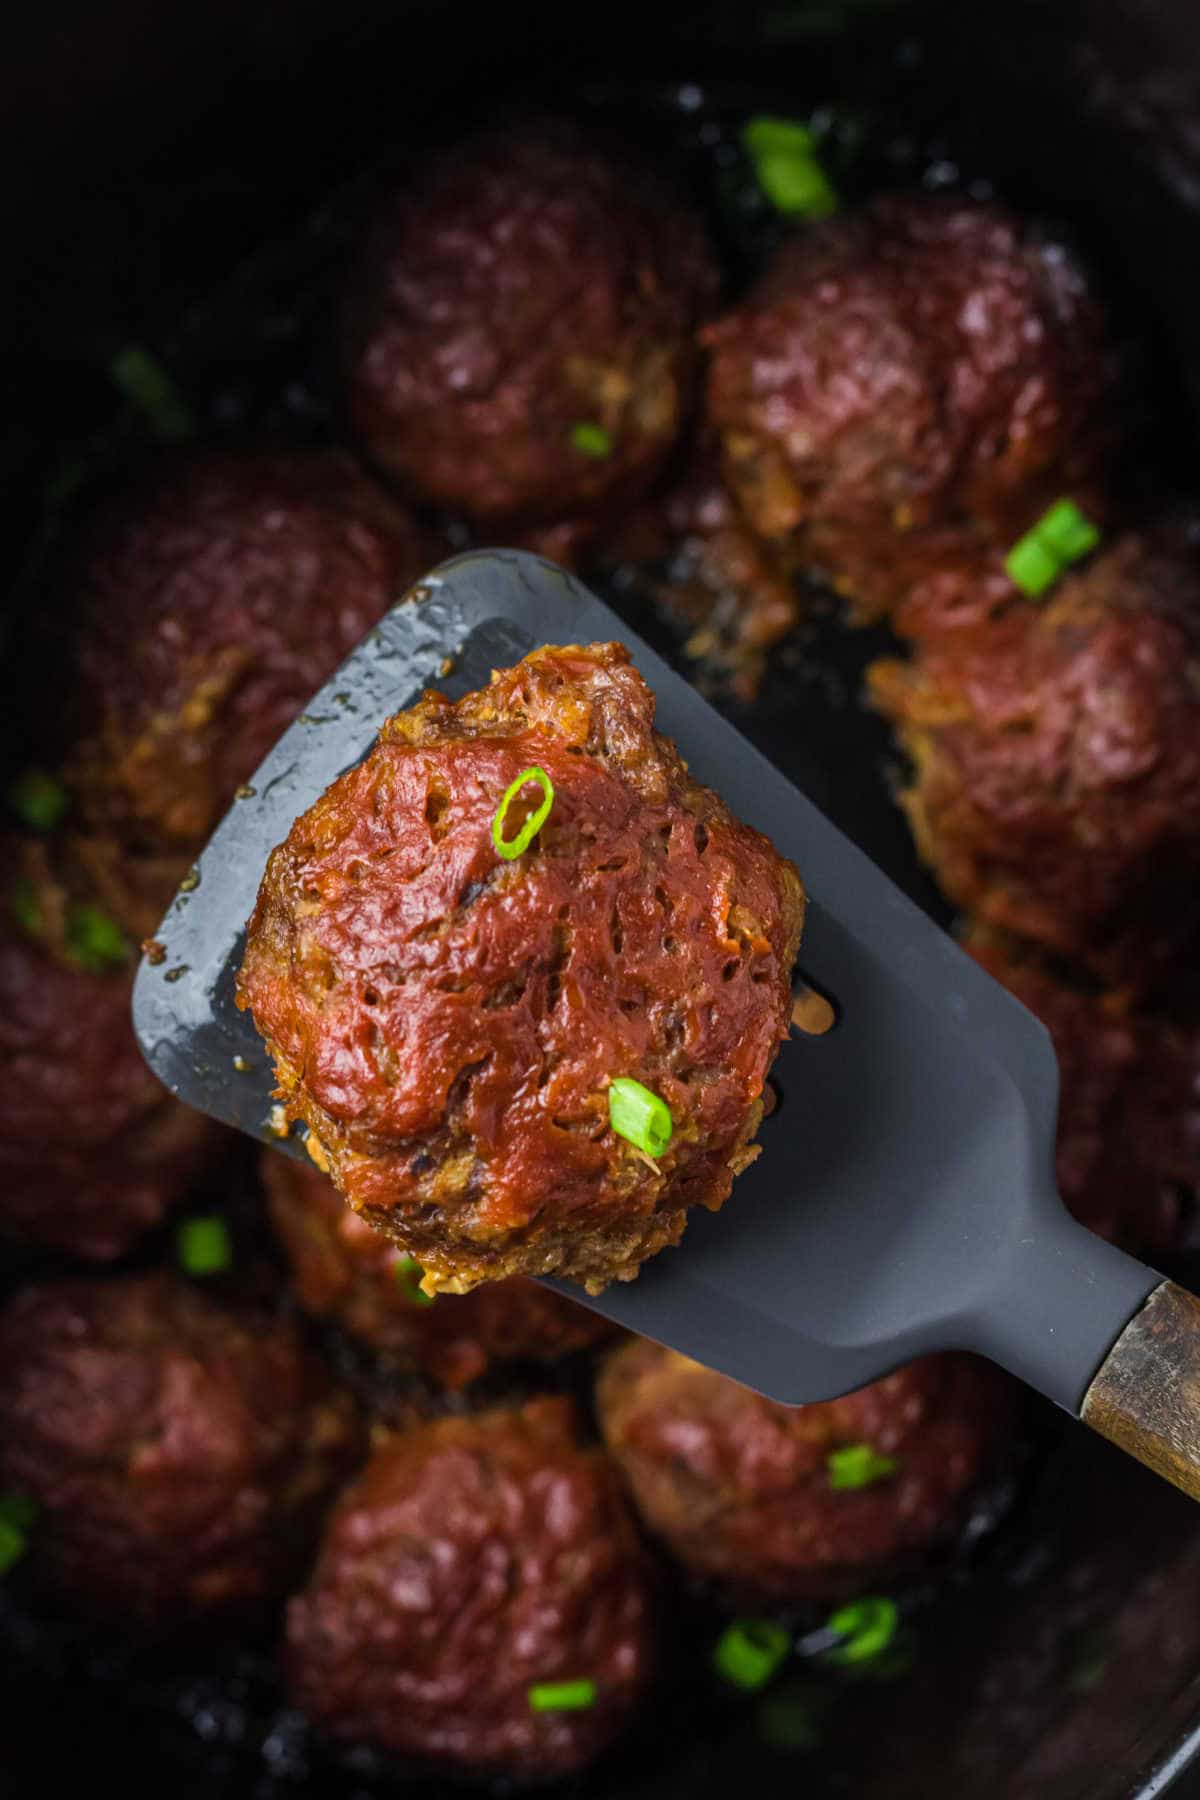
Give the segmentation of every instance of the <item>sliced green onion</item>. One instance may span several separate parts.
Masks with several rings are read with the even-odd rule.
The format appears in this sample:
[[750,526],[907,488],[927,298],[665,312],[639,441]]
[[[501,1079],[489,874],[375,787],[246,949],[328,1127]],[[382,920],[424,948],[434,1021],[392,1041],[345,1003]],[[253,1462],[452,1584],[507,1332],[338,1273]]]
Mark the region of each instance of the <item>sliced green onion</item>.
[[770,1620],[739,1620],[732,1623],[719,1638],[713,1651],[713,1667],[724,1680],[745,1691],[756,1691],[767,1683],[788,1655],[792,1642],[791,1634],[782,1626]]
[[232,1245],[228,1229],[224,1220],[216,1216],[190,1218],[182,1222],[177,1233],[177,1252],[180,1265],[190,1275],[201,1277],[225,1271],[231,1266],[233,1258]]
[[899,1623],[899,1610],[892,1598],[868,1595],[835,1611],[826,1622],[826,1628],[839,1636],[843,1641],[825,1653],[826,1659],[836,1664],[850,1666],[868,1663],[881,1656],[892,1642]]
[[812,132],[798,122],[764,115],[750,120],[742,131],[743,145],[753,164],[760,188],[773,207],[780,213],[817,220],[828,216],[838,209],[838,197],[819,162]]
[[612,437],[605,428],[593,422],[580,422],[573,425],[570,432],[570,441],[573,447],[581,453],[594,459],[602,460],[611,456],[613,449]]
[[1077,560],[1095,548],[1100,541],[1100,532],[1075,503],[1068,499],[1061,499],[1050,507],[1033,529],[1033,533],[1041,544],[1063,564]]
[[9,892],[9,905],[12,916],[22,931],[31,936],[36,937],[41,935],[42,928],[41,913],[36,891],[32,882],[22,876],[13,882]]
[[394,1277],[404,1296],[410,1303],[421,1306],[428,1306],[434,1303],[435,1296],[424,1292],[420,1285],[424,1272],[417,1260],[407,1254],[398,1258],[393,1268]]
[[812,1750],[820,1746],[822,1719],[828,1703],[827,1696],[813,1685],[788,1682],[770,1691],[760,1699],[756,1713],[756,1724],[758,1737],[771,1748],[784,1751]]
[[898,1471],[899,1464],[896,1458],[878,1453],[869,1444],[860,1443],[842,1447],[829,1453],[826,1458],[829,1486],[838,1491],[862,1489],[887,1479]]
[[1005,559],[1006,571],[1014,584],[1031,597],[1036,598],[1046,592],[1060,576],[1066,566],[1087,554],[1100,542],[1100,531],[1070,499],[1062,499],[1052,505],[1042,517],[1011,549]]
[[38,1503],[31,1496],[15,1489],[0,1495],[0,1519],[14,1526],[23,1532],[28,1532],[36,1521],[39,1511]]
[[1005,570],[1014,584],[1030,597],[1038,598],[1053,585],[1061,572],[1061,566],[1053,554],[1031,534],[1018,541],[1005,558]]
[[25,1531],[12,1520],[0,1517],[0,1575],[5,1574],[24,1554],[27,1548],[27,1537]]
[[135,344],[124,347],[109,362],[111,380],[124,396],[145,418],[155,436],[164,441],[180,441],[196,436],[196,421],[173,380],[162,365],[145,347]]
[[73,905],[68,912],[66,926],[66,945],[72,961],[92,973],[103,973],[124,964],[128,960],[129,946],[117,923],[100,909],[90,904]]
[[[508,787],[492,822],[492,839],[498,854],[505,860],[515,860],[527,849],[548,818],[554,801],[554,788],[545,771],[537,766],[531,766],[520,773]],[[544,797],[540,805],[529,816],[513,839],[505,840],[503,833],[504,822],[509,808],[524,786],[531,781],[540,785]]]
[[597,1697],[597,1685],[590,1677],[570,1680],[533,1684],[527,1688],[527,1697],[530,1710],[535,1713],[544,1713],[588,1710],[594,1705]]
[[608,1091],[610,1125],[614,1131],[653,1159],[664,1153],[671,1140],[674,1125],[669,1108],[659,1096],[636,1080],[626,1077],[617,1077],[611,1081]]
[[31,1496],[17,1491],[10,1491],[0,1496],[0,1575],[6,1573],[25,1553],[28,1543],[28,1535],[38,1516],[38,1506]]
[[49,832],[60,822],[69,805],[68,795],[60,783],[46,771],[31,767],[17,777],[8,789],[7,798],[10,809],[26,825],[39,832]]

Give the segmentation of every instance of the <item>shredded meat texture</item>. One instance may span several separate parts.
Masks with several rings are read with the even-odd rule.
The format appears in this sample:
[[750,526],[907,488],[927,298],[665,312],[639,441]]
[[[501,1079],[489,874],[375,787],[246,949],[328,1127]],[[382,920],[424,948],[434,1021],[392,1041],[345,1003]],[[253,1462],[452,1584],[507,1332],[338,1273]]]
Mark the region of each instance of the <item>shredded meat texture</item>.
[[[838,1400],[795,1407],[780,1406],[674,1352],[640,1338],[613,1352],[602,1367],[596,1397],[603,1438],[624,1474],[640,1517],[686,1567],[738,1603],[785,1606],[843,1598],[912,1569],[952,1542],[1014,1419],[1010,1383],[993,1367],[969,1356],[945,1355],[925,1358]],[[860,1487],[838,1488],[831,1479],[830,1454],[861,1445],[895,1465]]]
[[[673,746],[653,730],[654,698],[619,644],[540,649],[455,705],[434,692],[385,723],[375,750],[304,813],[270,859],[250,926],[237,994],[272,1050],[285,1109],[308,1124],[313,1158],[327,1167],[353,1207],[423,1264],[428,1289],[461,1292],[499,1275],[559,1273],[598,1290],[681,1236],[690,1205],[718,1208],[753,1152],[767,1070],[790,1025],[791,977],[805,903],[796,869],[689,776]],[[516,860],[501,860],[491,824],[509,783],[536,764],[554,784],[554,805],[534,844]],[[633,1077],[667,1102],[674,1135],[656,1162],[610,1128],[608,1088],[614,1077]],[[509,839],[518,830],[519,806],[504,821]]]
[[[580,1448],[571,1403],[543,1397],[520,1408],[440,1420],[383,1442],[329,1520],[311,1584],[288,1608],[286,1668],[293,1695],[312,1717],[335,1733],[490,1774],[546,1778],[580,1768],[613,1738],[648,1682],[654,1654],[647,1570],[612,1468],[600,1450]],[[595,1702],[584,1710],[535,1712],[528,1697],[533,1685],[582,1679],[595,1683]]]
[[313,1545],[323,1501],[361,1456],[361,1427],[347,1395],[335,1388],[290,1327],[256,1315],[235,1315],[167,1274],[69,1282],[20,1289],[0,1314],[0,1479],[32,1498],[39,1510],[29,1549],[36,1577],[63,1594],[75,1610],[155,1629],[243,1612],[284,1593]]
[[353,427],[374,461],[420,497],[492,526],[594,516],[638,497],[658,470],[685,422],[697,355],[692,331],[715,290],[714,268],[701,226],[691,208],[657,170],[591,141],[569,125],[549,124],[496,131],[430,157],[385,204],[348,292],[342,336],[348,407]]
[[1165,1018],[1133,1012],[1118,993],[1093,991],[1059,978],[1024,947],[977,928],[966,939],[970,954],[1043,1022],[1051,1034],[1059,1064],[1060,1084],[1056,1166],[1059,1191],[1071,1214],[1095,1232],[1131,1251],[1150,1254],[1170,1247],[1178,1238],[1183,1200],[1200,1196],[1200,1036]]
[[894,561],[886,577],[890,624],[897,635],[919,645],[943,639],[963,641],[967,634],[1028,603],[1009,576],[1005,566],[1005,549],[998,546],[989,548],[962,541],[961,535],[952,531],[932,534]]
[[1033,239],[1013,216],[996,205],[926,194],[889,196],[789,238],[747,300],[700,335],[711,353],[707,414],[721,435],[728,478],[756,529],[826,575],[865,612],[882,611],[906,591],[893,565],[919,551],[923,535],[952,532],[965,541],[1012,543],[1063,492],[1098,509],[1102,474],[1112,433],[1107,410],[1113,363],[1082,274],[1061,246]]
[[1124,534],[1079,572],[1066,575],[1043,602],[1014,606],[978,630],[952,633],[921,646],[912,662],[882,661],[870,671],[873,699],[896,726],[915,773],[903,799],[920,851],[950,898],[991,926],[1023,935],[1056,953],[1079,958],[1107,980],[1147,986],[1200,925],[1200,569],[1195,548],[1167,535]]
[[118,1258],[161,1222],[210,1160],[221,1138],[218,1126],[174,1100],[150,1072],[135,1042],[131,1021],[132,963],[116,957],[111,966],[90,964],[72,937],[78,905],[98,906],[106,919],[125,929],[131,954],[137,921],[159,917],[171,887],[172,869],[159,869],[144,886],[102,855],[101,867],[112,879],[93,885],[94,862],[70,839],[62,856],[45,842],[9,837],[0,841],[8,874],[0,922],[0,1235],[99,1262]]
[[314,1315],[334,1317],[349,1333],[398,1366],[417,1368],[448,1389],[458,1389],[481,1376],[493,1365],[521,1361],[549,1362],[612,1336],[613,1328],[606,1319],[521,1276],[484,1284],[463,1296],[442,1295],[431,1305],[426,1295],[414,1298],[411,1259],[348,1207],[328,1177],[271,1150],[261,1160],[271,1221],[288,1259],[295,1291],[302,1305]]
[[187,451],[168,458],[98,511],[58,574],[61,599],[70,620],[67,716],[70,740],[66,776],[87,826],[129,848],[196,851],[279,736],[362,636],[435,557],[408,514],[381,494],[339,451]]

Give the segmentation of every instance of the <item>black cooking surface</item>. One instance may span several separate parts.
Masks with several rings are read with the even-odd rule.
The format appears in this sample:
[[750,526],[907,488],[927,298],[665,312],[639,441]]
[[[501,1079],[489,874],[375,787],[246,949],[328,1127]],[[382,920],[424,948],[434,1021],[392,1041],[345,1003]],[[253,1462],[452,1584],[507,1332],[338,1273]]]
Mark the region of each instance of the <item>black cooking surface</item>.
[[[210,95],[209,140],[170,141],[134,183],[138,145],[114,120],[108,169],[74,168],[74,181],[93,197],[71,228],[72,285],[50,222],[25,259],[30,354],[15,360],[13,404],[31,423],[4,447],[28,529],[17,534],[17,608],[41,594],[41,548],[131,457],[154,449],[146,419],[116,410],[105,366],[123,342],[146,342],[164,362],[208,440],[331,441],[341,433],[327,358],[331,301],[374,178],[412,145],[490,111],[573,104],[682,159],[738,288],[777,233],[736,151],[737,127],[756,111],[812,118],[824,135],[828,164],[847,199],[911,181],[998,194],[1074,235],[1135,354],[1134,437],[1126,492],[1169,487],[1192,451],[1186,307],[1163,299],[1150,252],[1172,214],[1147,163],[1098,150],[1081,104],[1088,68],[1080,64],[1074,110],[1051,100],[1055,29],[1034,47],[1026,7],[1007,10],[1011,26],[984,50],[947,30],[944,9],[864,4],[826,8],[828,31],[799,29],[797,8],[702,7],[692,17],[690,53],[646,40],[638,57],[595,54],[567,31],[506,43],[428,84],[397,82],[411,48],[387,35],[340,47],[324,78],[333,114],[302,135],[303,107],[265,55],[262,93]],[[730,1792],[938,1796],[938,1749],[958,1730],[976,1733],[984,1773],[1042,1743],[1052,1764],[1036,1800],[1117,1795],[1152,1761],[1170,1720],[1181,1734],[1200,1661],[1200,1522],[1188,1504],[1034,1401],[1016,1464],[984,1497],[943,1580],[903,1588],[906,1657],[883,1682],[834,1683],[811,1658],[787,1677],[811,1707],[812,1744],[769,1749],[757,1702],[719,1688],[708,1661],[725,1615],[702,1594],[672,1592],[660,1686],[625,1744],[560,1792],[574,1796],[710,1796]],[[451,1788],[367,1751],[331,1750],[285,1702],[275,1673],[275,1633],[152,1652],[87,1637],[76,1622],[35,1607],[19,1569],[0,1586],[9,1767],[28,1757],[42,1789],[117,1778],[129,1793],[362,1796]],[[673,664],[704,683],[740,728],[938,919],[953,922],[916,860],[893,795],[898,771],[886,728],[861,702],[862,673],[887,634],[845,632],[828,597],[815,593],[805,622],[772,659],[758,699],[742,702],[684,654],[685,628],[650,607],[619,570],[603,596]],[[259,1213],[247,1148],[224,1203],[239,1245],[237,1281],[275,1292],[282,1275]],[[331,1330],[317,1340],[367,1400],[378,1399],[378,1366]],[[1003,83],[1005,56],[1048,93],[1034,129]],[[1116,1668],[1146,1667],[1149,1692],[1116,1697],[1094,1673],[1108,1657]],[[492,1380],[485,1398],[548,1384],[544,1370]],[[551,1378],[589,1398],[586,1365],[570,1362]],[[298,50],[289,80],[311,94],[317,76]],[[139,1262],[169,1254],[166,1235],[140,1248]],[[371,59],[371,78],[348,80],[356,56]],[[19,738],[23,721],[13,704],[4,725]],[[1086,1748],[1104,1750],[1103,1769],[1087,1768]]]

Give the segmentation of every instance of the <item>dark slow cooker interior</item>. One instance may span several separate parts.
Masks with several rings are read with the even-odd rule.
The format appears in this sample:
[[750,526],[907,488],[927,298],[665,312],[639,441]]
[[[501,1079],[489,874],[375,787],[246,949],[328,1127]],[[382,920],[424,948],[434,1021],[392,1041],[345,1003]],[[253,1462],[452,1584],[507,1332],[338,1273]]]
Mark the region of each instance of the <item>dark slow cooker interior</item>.
[[[1184,4],[941,7],[872,0],[607,9],[585,14],[520,3],[503,11],[260,4],[168,19],[129,3],[26,29],[11,64],[9,401],[0,428],[16,606],[26,599],[52,487],[68,463],[102,475],[140,429],[117,413],[105,370],[114,348],[141,341],[163,356],[210,436],[232,440],[263,433],[312,442],[337,434],[323,349],[328,300],[366,175],[383,160],[494,109],[594,108],[635,136],[690,146],[698,180],[704,163],[688,86],[703,93],[702,120],[829,106],[861,122],[864,146],[851,181],[868,189],[907,177],[987,181],[1018,208],[1068,226],[1133,353],[1149,451],[1131,477],[1167,491],[1188,481],[1200,379],[1200,129],[1188,105],[1200,63]],[[719,1694],[706,1673],[714,1613],[682,1600],[669,1627],[665,1682],[626,1743],[568,1789],[580,1795],[715,1795],[731,1788],[936,1798],[970,1780],[979,1795],[1048,1800],[1149,1793],[1186,1754],[1200,1695],[1200,1520],[1189,1505],[1050,1415],[1035,1415],[1022,1474],[982,1510],[946,1578],[907,1597],[914,1659],[900,1679],[862,1682],[827,1708],[821,1678],[796,1671],[822,1719],[820,1746],[784,1752],[762,1747],[751,1702]],[[366,1753],[328,1755],[280,1697],[268,1639],[143,1655],[83,1641],[75,1624],[28,1609],[17,1581],[0,1598],[10,1768],[26,1757],[41,1786],[101,1780],[138,1792],[369,1795],[415,1779]],[[891,794],[888,733],[858,702],[860,677],[879,640],[818,625],[799,654],[776,658],[753,706],[719,697],[746,732],[923,903],[948,916],[917,862]],[[245,1270],[272,1267],[250,1182],[228,1202]],[[618,586],[608,597],[683,667],[680,634]],[[29,726],[15,695],[37,690],[9,664],[5,731],[18,739]],[[333,1335],[325,1346],[366,1380],[352,1349]],[[750,254],[736,224],[725,231],[727,257]],[[1185,1254],[1173,1272],[1194,1286],[1198,1270]]]

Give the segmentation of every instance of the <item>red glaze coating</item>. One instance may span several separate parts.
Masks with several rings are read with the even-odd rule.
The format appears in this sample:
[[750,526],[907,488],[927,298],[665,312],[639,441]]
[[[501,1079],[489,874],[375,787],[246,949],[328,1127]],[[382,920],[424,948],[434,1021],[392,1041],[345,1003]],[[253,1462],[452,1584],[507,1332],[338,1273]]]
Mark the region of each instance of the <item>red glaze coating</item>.
[[[100,1262],[120,1256],[165,1216],[194,1179],[220,1134],[210,1121],[175,1101],[150,1072],[135,1042],[130,1018],[132,965],[96,973],[74,961],[66,940],[69,907],[76,898],[95,903],[93,890],[76,882],[78,864],[73,852],[62,860],[73,866],[64,880],[44,844],[11,838],[2,841],[10,884],[0,916],[0,1233]],[[104,908],[121,926],[140,917],[140,904],[123,911],[115,866],[111,883],[100,891]],[[13,902],[18,896],[32,907],[37,936],[17,924]],[[149,901],[158,916],[168,896],[153,882]]]
[[[419,496],[490,525],[594,514],[635,498],[657,471],[684,423],[696,357],[691,333],[716,284],[710,256],[697,218],[660,172],[591,142],[566,124],[495,131],[430,157],[383,207],[351,286],[344,319],[344,358],[351,422],[373,459]],[[608,454],[591,455],[571,442],[579,424],[598,426],[609,436]]]
[[[289,1608],[286,1667],[294,1697],[313,1717],[338,1735],[365,1738],[388,1749],[494,1774],[549,1777],[583,1766],[612,1739],[648,1681],[653,1653],[647,1577],[639,1545],[610,1464],[600,1451],[578,1447],[570,1402],[546,1398],[509,1410],[439,1420],[383,1442],[330,1518],[312,1581]],[[528,1703],[529,1685],[583,1678],[596,1682],[597,1700],[589,1710],[535,1714]]]
[[[927,1556],[953,1536],[1012,1412],[1008,1381],[989,1365],[969,1356],[929,1356],[837,1401],[783,1408],[649,1340],[636,1339],[612,1353],[601,1370],[596,1397],[604,1440],[626,1476],[638,1513],[684,1565],[745,1604],[794,1605],[862,1592]],[[855,1490],[841,1491],[831,1487],[826,1457],[836,1449],[864,1443],[899,1463],[894,1475]]]
[[888,609],[890,625],[899,636],[919,644],[945,638],[955,638],[981,628],[1011,609],[1027,606],[1026,598],[1010,579],[1005,568],[1005,548],[974,545],[953,529],[923,533],[905,554],[898,554],[876,582],[864,590],[860,613],[869,616]]
[[1074,1216],[1098,1234],[1132,1251],[1147,1253],[1169,1247],[1178,1235],[1180,1208],[1176,1184],[1200,1187],[1200,1098],[1193,1095],[1189,1110],[1187,1088],[1200,1070],[1200,1044],[1164,1021],[1128,1012],[1116,997],[1073,988],[1002,940],[977,931],[966,942],[974,958],[1042,1020],[1051,1033],[1061,1072],[1056,1167],[1060,1194]]
[[1107,980],[1144,984],[1194,931],[1200,919],[1200,569],[1194,547],[1130,532],[1076,573],[1065,576],[1043,603],[1015,606],[986,627],[932,641],[911,663],[883,662],[870,671],[874,700],[896,725],[916,770],[904,800],[919,847],[950,898],[994,927],[1018,932],[1057,952],[1082,958]]
[[359,639],[435,557],[408,516],[380,493],[338,452],[184,452],[166,460],[95,516],[60,579],[70,619],[76,737],[67,773],[88,823],[129,843],[196,848],[278,737]]
[[613,1328],[606,1319],[521,1276],[484,1284],[465,1296],[441,1295],[432,1305],[413,1301],[396,1268],[408,1260],[395,1246],[348,1207],[327,1176],[270,1150],[264,1152],[261,1164],[271,1221],[287,1257],[295,1290],[304,1308],[317,1315],[334,1317],[345,1330],[388,1359],[417,1367],[452,1390],[477,1379],[494,1363],[524,1360],[549,1361],[612,1336]]
[[[653,731],[654,698],[618,644],[540,650],[455,705],[435,693],[385,723],[376,750],[302,815],[270,860],[250,927],[238,991],[274,1054],[285,1108],[306,1120],[349,1203],[423,1264],[429,1287],[459,1292],[497,1275],[560,1272],[597,1290],[612,1278],[632,1278],[644,1257],[681,1236],[690,1204],[718,1207],[750,1158],[769,1064],[790,1026],[791,972],[803,918],[803,891],[794,868],[687,774],[672,745]],[[542,766],[555,787],[554,807],[533,849],[503,862],[492,844],[491,822],[508,784],[529,765]],[[609,1127],[607,1083],[621,1074],[644,1082],[670,1106],[675,1134],[656,1166]]]
[[926,529],[951,527],[966,538],[1012,542],[1061,494],[1085,495],[1103,462],[1110,435],[1104,404],[1110,376],[1098,318],[1079,271],[1060,246],[1033,240],[1005,209],[960,198],[923,194],[884,197],[853,213],[802,229],[785,243],[757,286],[739,308],[700,334],[711,353],[707,413],[721,434],[729,479],[757,530],[833,577],[840,589],[872,608],[888,601],[888,564]]
[[0,1477],[39,1507],[29,1538],[32,1567],[77,1610],[148,1628],[242,1610],[279,1594],[310,1547],[323,1500],[361,1453],[360,1429],[348,1396],[335,1388],[289,1327],[264,1318],[230,1314],[183,1281],[158,1274],[101,1281],[73,1281],[22,1289],[0,1312]]

